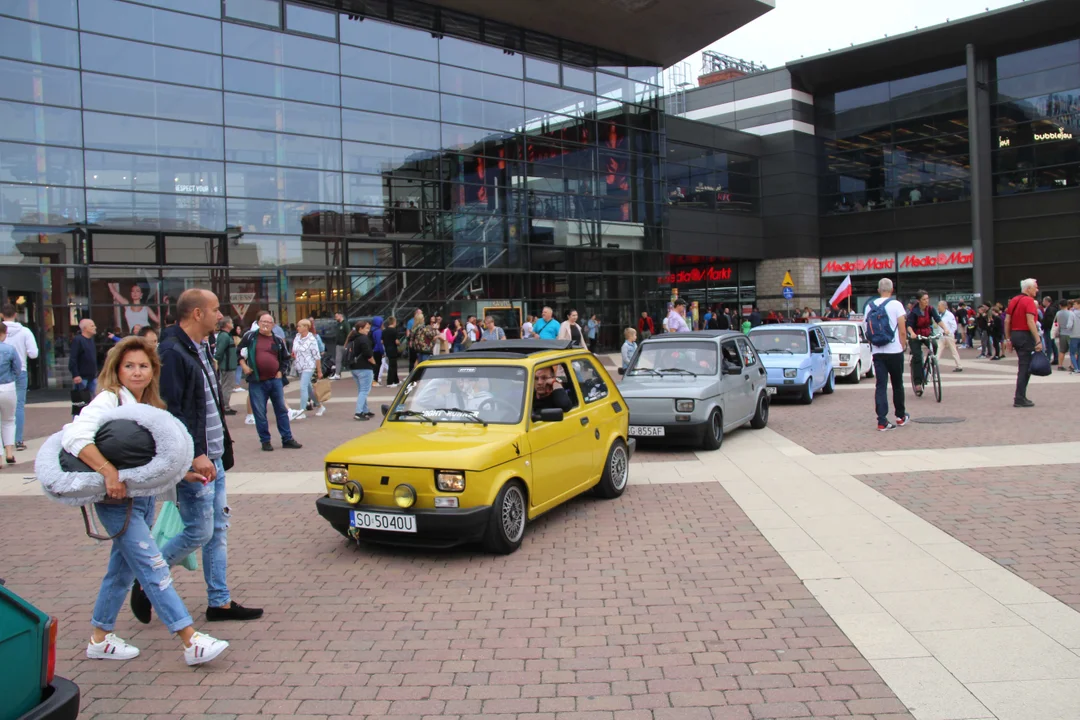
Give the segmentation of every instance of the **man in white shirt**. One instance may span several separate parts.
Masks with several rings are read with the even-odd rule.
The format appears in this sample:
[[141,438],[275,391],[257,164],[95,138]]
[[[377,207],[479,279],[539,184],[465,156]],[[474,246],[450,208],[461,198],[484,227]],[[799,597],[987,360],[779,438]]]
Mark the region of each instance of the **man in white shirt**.
[[[879,431],[885,431],[908,425],[911,417],[906,413],[903,381],[905,352],[907,343],[907,332],[906,313],[904,304],[892,297],[893,284],[890,278],[882,278],[878,283],[879,298],[868,303],[866,309],[866,331],[870,338],[876,383],[875,402]],[[894,425],[887,420],[888,409],[887,388],[891,381],[893,392],[893,403],[897,420]],[[885,310],[887,327],[875,328],[880,315],[872,311],[879,307]]]
[[941,323],[944,327],[945,333],[939,342],[937,357],[940,362],[943,353],[947,347],[955,364],[954,372],[962,372],[962,368],[961,361],[956,341],[956,334],[958,326],[956,318],[945,301],[940,301],[938,305],[938,311],[941,318]]
[[18,353],[22,363],[22,369],[16,378],[17,404],[15,418],[16,422],[15,441],[16,450],[27,450],[24,440],[25,406],[28,383],[27,358],[34,359],[38,357],[39,349],[33,332],[15,320],[17,313],[16,307],[11,303],[5,303],[0,309],[0,313],[7,328],[7,335],[3,343],[13,346]]
[[667,332],[691,332],[690,328],[685,318],[686,308],[686,301],[680,297],[674,302],[674,306],[672,310],[668,315],[665,326]]

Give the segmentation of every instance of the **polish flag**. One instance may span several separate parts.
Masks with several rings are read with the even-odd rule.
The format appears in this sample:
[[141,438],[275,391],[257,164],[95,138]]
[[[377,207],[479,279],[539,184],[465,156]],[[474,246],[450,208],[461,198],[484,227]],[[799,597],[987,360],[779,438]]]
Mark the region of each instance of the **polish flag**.
[[852,293],[852,285],[850,275],[847,275],[830,300],[830,307],[837,308],[840,302],[846,298],[850,297]]

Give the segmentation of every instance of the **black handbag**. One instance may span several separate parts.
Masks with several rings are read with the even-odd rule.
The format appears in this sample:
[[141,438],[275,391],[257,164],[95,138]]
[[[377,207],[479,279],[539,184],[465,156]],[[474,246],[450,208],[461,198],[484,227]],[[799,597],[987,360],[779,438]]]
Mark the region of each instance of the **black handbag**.
[[72,416],[80,415],[81,410],[92,400],[89,388],[73,388],[70,393],[71,401],[71,412]]
[[1043,351],[1033,351],[1033,355],[1030,364],[1030,374],[1043,377],[1052,375],[1052,368],[1049,359]]

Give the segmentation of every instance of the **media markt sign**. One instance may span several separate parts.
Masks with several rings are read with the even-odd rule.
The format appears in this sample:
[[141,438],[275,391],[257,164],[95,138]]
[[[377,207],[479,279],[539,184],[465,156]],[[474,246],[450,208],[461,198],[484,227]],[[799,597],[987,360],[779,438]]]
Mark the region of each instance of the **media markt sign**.
[[894,253],[859,256],[825,258],[821,259],[821,276],[840,276],[879,273],[893,273],[896,269],[896,257]]
[[898,272],[907,272],[964,269],[972,270],[974,263],[974,253],[971,247],[967,248],[921,251],[899,254]]

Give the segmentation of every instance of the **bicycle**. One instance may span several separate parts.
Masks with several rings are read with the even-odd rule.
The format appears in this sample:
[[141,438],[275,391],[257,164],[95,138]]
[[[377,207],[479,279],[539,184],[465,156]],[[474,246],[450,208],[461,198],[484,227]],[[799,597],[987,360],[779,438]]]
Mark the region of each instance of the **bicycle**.
[[937,361],[934,343],[941,335],[937,334],[926,337],[919,337],[911,341],[923,343],[926,347],[926,351],[923,357],[923,381],[920,386],[915,380],[915,357],[912,357],[910,373],[910,379],[912,386],[916,391],[916,396],[921,396],[925,391],[926,385],[933,383],[935,399],[939,404],[942,400],[942,389],[940,369]]

